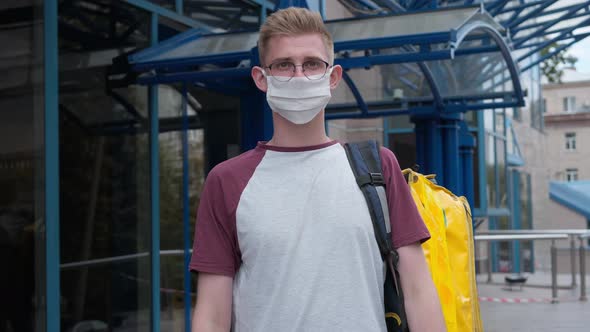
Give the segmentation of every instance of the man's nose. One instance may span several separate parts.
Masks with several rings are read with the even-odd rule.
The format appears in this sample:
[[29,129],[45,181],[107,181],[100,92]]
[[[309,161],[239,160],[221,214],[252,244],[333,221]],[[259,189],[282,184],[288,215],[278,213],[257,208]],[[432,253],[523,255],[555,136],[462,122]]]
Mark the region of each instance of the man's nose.
[[305,76],[303,72],[303,66],[301,65],[297,65],[295,66],[294,75],[292,76],[296,77],[300,77]]

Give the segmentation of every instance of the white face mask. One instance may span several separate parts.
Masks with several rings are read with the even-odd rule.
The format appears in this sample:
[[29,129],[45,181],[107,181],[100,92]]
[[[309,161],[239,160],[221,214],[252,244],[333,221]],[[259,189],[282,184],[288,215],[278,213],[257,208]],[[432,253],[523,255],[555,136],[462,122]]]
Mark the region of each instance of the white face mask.
[[265,74],[267,81],[267,89],[266,96],[268,104],[272,110],[293,123],[298,124],[305,124],[311,121],[328,103],[331,97],[330,82],[331,69],[329,69],[322,79],[311,80],[304,76],[291,78],[288,82],[281,82]]

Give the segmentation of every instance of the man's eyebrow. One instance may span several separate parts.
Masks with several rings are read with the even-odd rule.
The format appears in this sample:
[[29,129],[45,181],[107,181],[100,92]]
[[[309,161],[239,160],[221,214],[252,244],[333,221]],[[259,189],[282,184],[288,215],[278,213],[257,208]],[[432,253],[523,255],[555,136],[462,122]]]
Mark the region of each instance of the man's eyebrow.
[[[280,62],[287,61],[295,63],[295,62],[292,57],[281,57],[283,58],[278,58],[273,60],[270,64]],[[305,56],[304,59],[304,61],[315,60],[327,61],[323,59],[319,56]]]
[[285,57],[281,58],[278,58],[273,60],[272,63],[280,62],[284,61],[288,61],[293,62],[293,59],[290,57]]
[[327,61],[318,56],[307,56],[303,58],[307,61],[308,60],[316,60]]

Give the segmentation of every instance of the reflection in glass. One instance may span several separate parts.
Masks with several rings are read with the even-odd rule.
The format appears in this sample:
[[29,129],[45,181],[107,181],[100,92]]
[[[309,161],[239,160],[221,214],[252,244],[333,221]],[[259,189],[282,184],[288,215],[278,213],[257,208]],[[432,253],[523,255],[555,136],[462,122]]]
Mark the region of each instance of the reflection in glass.
[[[505,273],[513,271],[513,266],[512,243],[509,241],[502,241],[498,243],[498,272],[502,272]],[[503,216],[501,217],[497,217],[497,229],[502,230],[507,230],[512,228],[509,216]]]
[[[63,121],[61,125],[60,178],[61,203],[65,207],[61,211],[61,243],[62,327],[67,328],[81,328],[89,324],[95,324],[111,331],[143,331],[150,327],[150,263],[148,254],[150,246],[150,216],[148,139],[146,134],[101,136],[88,134],[68,121]],[[104,109],[89,109],[88,112],[104,112]]]
[[479,149],[482,148],[481,144],[476,144],[473,154],[473,165],[474,187],[474,208],[481,208],[481,199],[480,190],[481,186],[480,182],[479,161]]
[[[519,177],[515,180],[519,181],[520,189],[520,197],[517,199],[520,203],[520,211],[521,229],[533,229],[532,219],[531,186],[531,175],[526,173],[519,172]],[[533,272],[534,268],[533,245],[533,241],[521,241],[521,263],[523,272]]]
[[416,165],[416,146],[415,133],[411,132],[412,133],[400,133],[390,134],[389,137],[390,146],[389,147],[395,154],[398,160],[401,169],[411,168]]
[[[347,70],[346,74],[351,78],[363,99],[369,104],[374,103],[384,103],[388,109],[397,108],[406,108],[409,106],[401,104],[401,101],[407,99],[423,99],[432,100],[432,95],[430,87],[418,65],[414,64],[391,64],[387,65],[376,65],[368,69],[358,68]],[[350,88],[345,82],[341,82],[337,88],[332,93],[332,97],[330,101],[330,106],[354,103],[356,106],[356,100]],[[383,50],[381,54],[390,54],[404,52],[400,49],[393,50]]]
[[507,175],[506,160],[506,155],[505,140],[501,138],[496,138],[496,162],[498,181],[498,187],[497,187],[499,198],[497,207],[502,208],[508,208],[508,198],[509,196],[507,182]]
[[[44,125],[43,64],[43,17],[37,7],[42,5],[42,1],[16,1],[8,3],[3,16],[8,21],[0,20],[0,42],[6,47],[0,48],[0,72],[2,76],[0,83],[0,260],[2,267],[0,274],[0,331],[16,331],[21,332],[43,331],[45,327],[45,254],[44,163],[44,142],[43,129]],[[19,17],[7,13],[31,13]]]
[[[161,298],[161,331],[180,331],[184,329],[184,279],[185,273],[183,252],[184,248],[184,236],[183,231],[187,231],[192,239],[200,193],[204,182],[204,142],[203,129],[187,131],[188,144],[189,182],[189,229],[184,230],[183,219],[183,188],[182,141],[181,132],[160,133],[160,225],[161,251],[174,251],[169,255],[161,255],[161,285],[162,289]],[[196,276],[191,272],[191,278],[195,278],[191,285],[192,299],[194,303],[196,287]]]
[[410,116],[408,115],[402,115],[398,116],[393,116],[385,118],[385,122],[386,120],[388,128],[403,129],[412,129],[415,127],[414,123],[410,121]]
[[[458,56],[451,60],[442,60],[429,62],[429,66],[434,74],[434,78],[438,86],[443,97],[466,96],[471,96],[513,91],[512,83],[505,60],[499,51],[494,53],[488,53],[465,55]],[[459,49],[469,47],[488,47],[491,46],[482,44],[482,40],[475,40],[462,43]]]
[[495,140],[493,135],[486,133],[486,143],[485,145],[486,155],[485,159],[486,163],[487,197],[488,201],[488,207],[492,208],[496,206],[497,198],[496,200],[497,195],[496,174],[496,167]]

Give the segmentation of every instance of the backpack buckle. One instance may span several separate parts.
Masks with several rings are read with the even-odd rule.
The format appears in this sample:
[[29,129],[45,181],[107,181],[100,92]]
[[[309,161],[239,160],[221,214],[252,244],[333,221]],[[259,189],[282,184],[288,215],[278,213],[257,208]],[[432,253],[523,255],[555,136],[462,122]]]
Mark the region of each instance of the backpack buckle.
[[369,175],[371,179],[371,183],[374,185],[384,185],[385,182],[384,181],[383,175],[380,173],[369,173]]
[[366,186],[364,185],[370,184],[374,186],[384,186],[385,184],[383,175],[380,173],[370,173],[359,176],[357,179],[357,184],[361,187]]

